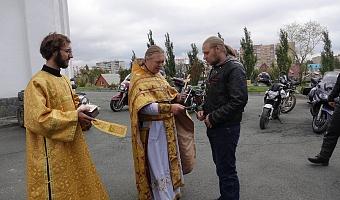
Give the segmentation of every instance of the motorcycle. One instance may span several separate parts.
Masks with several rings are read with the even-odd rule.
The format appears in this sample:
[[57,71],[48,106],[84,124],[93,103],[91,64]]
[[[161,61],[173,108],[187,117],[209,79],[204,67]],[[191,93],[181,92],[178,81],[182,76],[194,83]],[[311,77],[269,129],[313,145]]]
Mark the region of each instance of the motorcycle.
[[111,99],[110,103],[110,107],[114,112],[118,112],[122,110],[122,108],[126,105],[128,105],[128,93],[130,81],[130,77],[131,75],[129,74],[120,85],[119,89],[118,94],[114,95]]
[[316,89],[317,91],[317,86],[318,84],[321,80],[321,78],[311,78],[311,88],[307,95],[308,96],[309,102],[307,102],[311,104],[313,100],[315,93]]
[[291,111],[295,107],[296,103],[296,98],[294,94],[295,94],[296,86],[299,83],[291,81],[288,81],[283,83],[283,88],[286,93],[286,95],[284,99],[282,101],[282,107],[281,112],[283,113],[287,113]]
[[280,120],[279,118],[282,108],[282,99],[286,98],[286,93],[284,89],[284,85],[280,83],[274,83],[265,93],[264,100],[264,104],[261,115],[260,116],[260,129],[264,129],[268,126],[269,120],[276,119]]
[[184,104],[189,112],[193,112],[199,110],[202,106],[204,102],[205,96],[205,90],[204,86],[200,85],[202,86],[199,88],[195,88],[191,86],[188,86],[185,93],[188,95],[184,101]]
[[261,72],[256,79],[257,81],[257,85],[262,86],[260,85],[270,86],[272,81],[269,74],[266,72]]
[[186,84],[190,81],[190,76],[188,76],[187,79],[184,80],[179,78],[172,78],[172,80],[176,89],[179,93],[184,93],[187,95],[186,98],[183,103],[186,107],[189,112],[193,112],[198,110],[203,104],[205,97],[205,84],[203,83],[199,86],[201,87],[194,87],[190,85]]
[[[339,72],[333,71],[329,72],[326,72],[321,80],[318,80],[318,84],[315,87],[312,98],[310,111],[313,117],[312,126],[314,132],[318,134],[320,134],[324,133],[327,129],[332,118],[334,110],[334,108],[328,104],[328,96],[331,92],[336,82]],[[338,102],[338,98],[335,98],[336,102]]]
[[334,108],[328,104],[328,96],[332,90],[333,85],[328,84],[324,84],[322,85],[318,85],[317,89],[315,90],[315,94],[313,97],[312,105],[310,109],[311,115],[312,113],[313,119],[312,124],[313,132],[320,134],[324,133],[327,129],[333,116]]
[[[76,92],[77,96],[78,94],[79,102],[82,104],[90,104],[90,102],[88,98],[86,97],[86,93],[82,92]],[[70,79],[72,89],[75,90],[77,88],[77,84],[75,83],[75,79],[73,78]]]

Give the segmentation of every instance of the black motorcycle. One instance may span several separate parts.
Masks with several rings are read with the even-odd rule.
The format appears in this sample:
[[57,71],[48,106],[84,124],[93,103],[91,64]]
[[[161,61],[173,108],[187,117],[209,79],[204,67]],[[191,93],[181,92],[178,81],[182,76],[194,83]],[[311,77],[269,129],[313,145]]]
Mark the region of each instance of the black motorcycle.
[[265,93],[264,100],[264,104],[261,115],[260,116],[260,128],[263,129],[267,128],[269,121],[269,120],[276,119],[280,120],[279,118],[282,108],[282,100],[286,95],[286,93],[284,89],[284,85],[280,83],[274,83]]
[[187,94],[187,96],[183,103],[186,107],[186,108],[189,112],[193,112],[198,110],[203,104],[205,97],[205,83],[202,83],[199,87],[195,86],[196,87],[186,84],[188,83],[190,79],[189,80],[190,77],[188,75],[187,79],[173,78],[172,79],[174,86],[179,93],[183,93]]
[[295,90],[296,92],[296,85],[299,83],[297,82],[290,81],[286,81],[282,83],[283,85],[283,90],[284,90],[286,94],[282,100],[282,107],[281,112],[283,113],[287,113],[291,111],[295,107],[296,103]]
[[263,85],[267,86],[270,86],[272,82],[272,81],[269,74],[266,72],[262,72],[259,74],[258,75],[257,79],[256,77],[257,85],[265,84]]
[[312,126],[314,132],[318,134],[320,134],[324,133],[327,129],[330,123],[334,111],[334,107],[330,106],[328,103],[328,96],[330,93],[332,89],[333,85],[329,85],[325,84],[324,85],[317,88],[314,95],[312,105],[310,109],[310,111],[313,117]]
[[197,111],[197,110],[201,109],[202,106],[205,98],[205,89],[204,85],[201,85],[199,88],[197,87],[188,86],[186,90],[187,97],[184,101],[184,104],[189,112]]
[[318,134],[320,134],[324,133],[327,129],[333,116],[334,108],[328,104],[328,96],[331,92],[336,82],[337,77],[339,73],[340,72],[327,72],[315,88],[311,105],[310,111],[313,117],[312,126],[314,132]]
[[311,104],[314,98],[315,92],[317,89],[318,83],[323,79],[319,78],[311,78],[310,89],[307,95],[308,97],[309,102],[307,102]]

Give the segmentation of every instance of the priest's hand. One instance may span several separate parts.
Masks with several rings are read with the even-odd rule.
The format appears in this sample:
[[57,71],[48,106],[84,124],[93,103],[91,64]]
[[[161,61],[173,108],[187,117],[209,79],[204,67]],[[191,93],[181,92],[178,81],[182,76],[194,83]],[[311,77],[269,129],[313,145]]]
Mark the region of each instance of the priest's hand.
[[171,104],[171,111],[174,115],[181,114],[179,113],[184,112],[185,108],[186,107],[180,104]]

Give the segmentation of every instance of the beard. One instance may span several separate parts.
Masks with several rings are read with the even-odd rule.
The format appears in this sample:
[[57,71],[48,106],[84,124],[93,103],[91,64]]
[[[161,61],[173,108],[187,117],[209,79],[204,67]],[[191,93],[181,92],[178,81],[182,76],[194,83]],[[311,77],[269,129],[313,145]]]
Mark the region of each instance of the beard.
[[61,69],[65,69],[68,67],[68,63],[69,61],[68,60],[64,60],[61,55],[59,51],[57,55],[55,58],[55,60],[54,60],[58,67],[63,68]]
[[220,59],[216,58],[212,61],[211,61],[210,65],[213,66],[215,66],[220,63]]

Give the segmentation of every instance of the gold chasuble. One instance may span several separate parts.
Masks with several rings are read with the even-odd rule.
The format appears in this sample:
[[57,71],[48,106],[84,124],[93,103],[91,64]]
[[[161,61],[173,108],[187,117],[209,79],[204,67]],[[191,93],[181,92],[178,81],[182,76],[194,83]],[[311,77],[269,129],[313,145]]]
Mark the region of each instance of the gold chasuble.
[[[177,148],[178,130],[183,130],[183,133],[187,133],[192,142],[192,146],[194,149],[193,136],[194,126],[192,120],[183,112],[183,118],[186,122],[185,127],[180,129],[176,128],[176,121],[174,116],[170,111],[171,105],[170,103],[176,98],[177,92],[174,88],[172,88],[161,74],[153,74],[140,65],[136,60],[132,67],[132,75],[130,83],[129,98],[129,108],[131,120],[131,124],[132,144],[134,161],[136,182],[139,198],[141,200],[152,200],[152,193],[149,169],[148,168],[148,159],[147,153],[149,129],[144,127],[140,128],[140,123],[146,121],[163,121],[166,133],[170,174],[174,190],[184,185],[181,174],[181,169],[183,164],[179,158]],[[151,103],[158,103],[159,107],[159,115],[142,115],[138,113],[142,108]],[[191,171],[194,163],[195,152],[191,151],[190,171]]]
[[40,71],[30,81],[25,91],[24,104],[24,111],[26,133],[27,185],[27,197],[31,200],[66,200],[70,199],[79,200],[88,200],[93,199],[100,200],[109,199],[108,195],[97,173],[94,165],[91,160],[87,145],[80,125],[78,122],[78,115],[76,109],[79,101],[71,89],[70,83],[66,77],[54,75],[45,71]]

